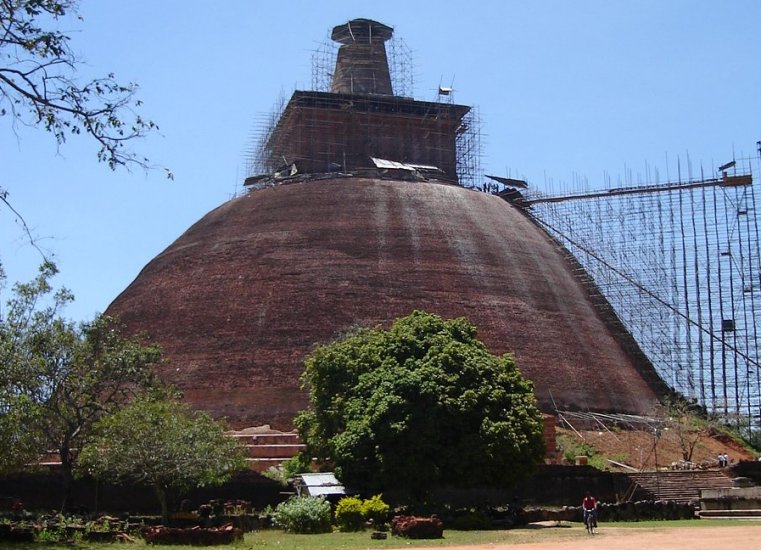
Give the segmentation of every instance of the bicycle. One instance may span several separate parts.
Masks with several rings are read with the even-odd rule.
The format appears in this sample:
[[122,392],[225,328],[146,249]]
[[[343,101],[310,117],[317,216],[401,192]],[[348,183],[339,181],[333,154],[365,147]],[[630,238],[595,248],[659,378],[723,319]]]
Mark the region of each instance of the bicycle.
[[597,524],[596,511],[592,510],[584,509],[584,522],[587,530],[590,535],[594,535],[596,532]]

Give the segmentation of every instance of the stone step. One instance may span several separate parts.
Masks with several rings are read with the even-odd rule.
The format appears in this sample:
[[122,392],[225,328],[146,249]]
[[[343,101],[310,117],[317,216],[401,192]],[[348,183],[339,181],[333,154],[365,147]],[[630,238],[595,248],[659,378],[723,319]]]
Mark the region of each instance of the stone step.
[[629,478],[636,483],[646,492],[651,494],[655,500],[665,500],[686,501],[699,499],[701,489],[715,489],[733,487],[730,479],[720,471],[670,471],[666,472],[629,473]]
[[306,445],[302,444],[268,444],[266,445],[246,445],[249,457],[254,458],[268,458],[289,459],[306,449]]
[[245,445],[269,445],[292,444],[300,444],[301,441],[297,433],[285,433],[257,434],[234,433],[228,435],[235,438]]
[[761,509],[754,509],[746,510],[739,509],[735,510],[701,510],[697,512],[698,516],[703,519],[734,518],[761,518]]

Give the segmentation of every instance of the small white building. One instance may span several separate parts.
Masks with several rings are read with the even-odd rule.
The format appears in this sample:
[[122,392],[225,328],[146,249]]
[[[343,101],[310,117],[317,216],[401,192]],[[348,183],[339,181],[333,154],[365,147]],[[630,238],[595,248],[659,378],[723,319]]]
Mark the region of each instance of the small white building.
[[340,483],[332,472],[328,473],[304,473],[297,475],[294,481],[294,486],[298,496],[323,496],[327,498],[336,497],[341,497],[346,495],[345,487]]

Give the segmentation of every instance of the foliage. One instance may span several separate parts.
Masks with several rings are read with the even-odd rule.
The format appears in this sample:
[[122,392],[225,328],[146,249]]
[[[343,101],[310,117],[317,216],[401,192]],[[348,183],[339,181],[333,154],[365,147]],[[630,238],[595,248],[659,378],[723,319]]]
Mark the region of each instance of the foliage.
[[160,503],[164,519],[168,518],[167,494],[171,491],[182,492],[191,488],[221,484],[235,472],[245,467],[244,449],[236,440],[224,434],[224,425],[202,412],[192,412],[186,405],[164,396],[145,396],[136,399],[128,406],[101,419],[96,426],[96,436],[82,451],[80,457],[80,472],[120,483],[144,483],[152,486]]
[[354,531],[362,529],[363,519],[362,500],[356,497],[351,496],[340,499],[335,510],[335,521],[341,531]]
[[375,527],[381,527],[385,525],[388,519],[390,509],[389,505],[383,502],[381,495],[376,495],[371,498],[363,500],[357,497],[350,496],[342,498],[337,504],[335,511],[335,521],[340,531],[356,531],[362,529],[364,521],[371,521]]
[[562,452],[565,460],[571,463],[575,462],[576,457],[581,456],[586,456],[588,460],[587,464],[599,470],[606,470],[609,466],[607,459],[609,458],[618,462],[626,463],[629,459],[628,455],[624,453],[617,454],[612,456],[605,456],[599,453],[598,449],[586,442],[582,441],[571,435],[563,434],[557,435],[557,443],[559,448]]
[[749,430],[746,436],[742,442],[742,446],[748,450],[752,453],[758,455],[761,451],[761,429],[757,428]]
[[113,518],[104,515],[88,522],[83,517],[74,515],[68,516],[60,514],[43,515],[37,518],[30,525],[35,529],[37,542],[44,542],[48,544],[57,543],[72,545],[80,543],[84,540],[90,540],[100,534],[116,531],[125,531],[127,527],[127,522],[118,521],[112,524]]
[[363,500],[362,505],[362,514],[365,519],[371,521],[376,526],[383,526],[388,520],[390,510],[390,506],[382,500],[382,495],[374,495],[372,498]]
[[577,440],[577,439],[568,435],[562,434],[557,436],[557,442],[560,449],[562,450],[564,459],[572,463],[574,462],[577,456],[585,456],[589,458],[595,457],[597,454],[597,450],[586,442]]
[[49,280],[58,272],[54,264],[46,261],[40,268],[39,275],[30,283],[15,285],[4,315],[0,320],[0,428],[10,444],[0,449],[1,463],[8,469],[20,467],[18,457],[28,461],[50,450],[56,451],[61,459],[65,490],[69,486],[72,472],[77,460],[77,450],[87,444],[92,434],[92,426],[99,418],[119,408],[135,395],[157,385],[152,367],[161,360],[160,349],[144,345],[136,338],[122,337],[117,320],[101,315],[91,322],[77,325],[62,316],[61,309],[74,298],[65,288],[54,292]]
[[26,396],[15,394],[6,382],[0,382],[0,441],[4,442],[0,450],[0,475],[18,471],[39,457],[39,450],[34,430],[28,428],[34,425],[38,416],[38,409]]
[[263,476],[279,483],[283,486],[287,486],[290,481],[298,474],[312,471],[312,461],[305,453],[299,453],[298,454],[283,462],[277,466],[272,466],[262,473]]
[[38,542],[51,543],[66,542],[67,538],[66,531],[59,529],[44,529],[36,534],[36,539]]
[[531,383],[524,379],[510,356],[494,357],[476,337],[476,328],[464,319],[444,320],[435,315],[416,311],[394,323],[389,330],[363,329],[329,345],[318,348],[307,360],[303,380],[310,392],[311,409],[297,416],[296,424],[312,455],[331,460],[344,483],[373,490],[389,487],[408,487],[416,497],[422,497],[431,485],[444,483],[459,486],[509,485],[529,474],[544,455],[543,424]]
[[100,148],[97,154],[98,160],[107,163],[110,168],[127,165],[149,166],[149,160],[138,156],[126,146],[131,142],[159,129],[154,122],[143,118],[137,111],[142,102],[136,98],[137,85],[133,83],[119,83],[113,74],[89,80],[79,80],[77,74],[82,63],[70,46],[70,36],[58,29],[61,22],[73,18],[82,19],[77,15],[78,0],[1,0],[0,6],[0,116],[10,116],[13,125],[41,126],[52,134],[60,145],[70,136],[84,134],[92,138]]
[[331,527],[330,515],[331,511],[330,503],[322,497],[302,497],[294,496],[279,504],[275,509],[274,518],[275,525],[288,532],[307,534],[331,532]]

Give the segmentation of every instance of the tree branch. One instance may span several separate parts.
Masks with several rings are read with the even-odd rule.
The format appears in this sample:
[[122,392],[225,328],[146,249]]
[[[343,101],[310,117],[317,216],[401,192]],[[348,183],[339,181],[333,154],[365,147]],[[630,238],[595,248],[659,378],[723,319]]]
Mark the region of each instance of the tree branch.
[[39,246],[23,216],[12,206],[8,199],[8,192],[1,187],[0,188],[0,200],[16,217],[16,222],[22,229],[26,235],[30,243],[41,256],[44,262],[49,262],[49,259],[41,247]]
[[[28,109],[33,118],[29,125],[41,125],[54,135],[59,144],[65,142],[67,135],[86,133],[99,144],[98,160],[105,163],[112,169],[122,166],[136,165],[146,170],[154,168],[148,159],[137,155],[125,146],[128,142],[142,138],[159,128],[154,122],[135,113],[141,102],[135,99],[136,85],[132,83],[125,85],[119,84],[112,74],[81,84],[74,79],[79,61],[68,46],[69,37],[57,31],[47,31],[37,24],[37,18],[44,16],[57,20],[70,12],[76,13],[77,0],[0,0],[0,25],[3,31],[0,40],[0,58],[13,60],[6,66],[0,66],[0,116],[11,113],[14,121],[26,123],[19,107]],[[125,115],[135,117],[131,122],[125,120]],[[168,178],[172,179],[172,173],[165,169]]]

